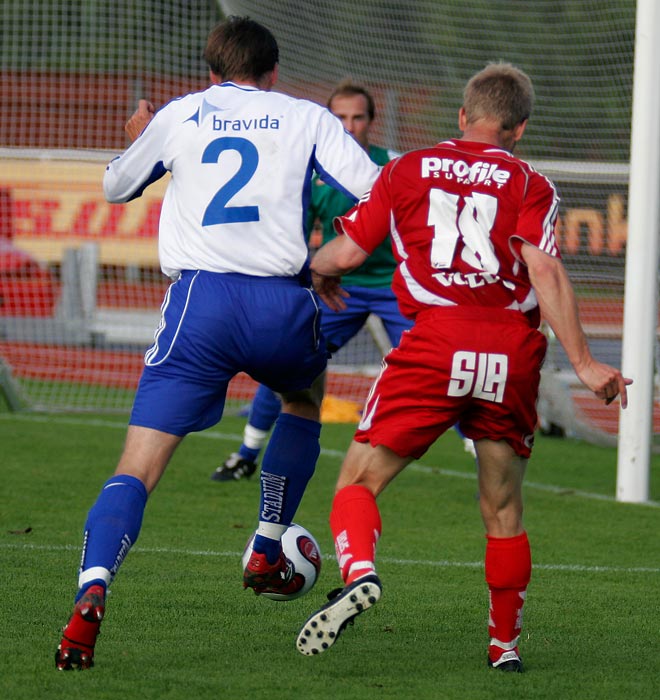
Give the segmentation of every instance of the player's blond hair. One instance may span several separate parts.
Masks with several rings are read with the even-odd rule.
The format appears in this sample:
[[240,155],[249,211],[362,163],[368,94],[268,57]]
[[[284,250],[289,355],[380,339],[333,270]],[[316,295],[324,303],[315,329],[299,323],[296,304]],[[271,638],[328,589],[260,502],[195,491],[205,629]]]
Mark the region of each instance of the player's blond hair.
[[533,104],[534,92],[531,80],[524,72],[509,63],[500,62],[489,64],[469,80],[465,88],[463,105],[468,123],[473,123],[482,119],[498,121],[503,130],[510,130],[530,117]]

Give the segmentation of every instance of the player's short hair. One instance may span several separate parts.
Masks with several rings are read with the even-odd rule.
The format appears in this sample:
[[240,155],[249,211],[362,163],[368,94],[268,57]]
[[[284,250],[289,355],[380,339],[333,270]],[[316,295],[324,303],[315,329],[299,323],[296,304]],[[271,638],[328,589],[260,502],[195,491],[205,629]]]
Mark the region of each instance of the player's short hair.
[[326,105],[330,109],[332,101],[336,97],[351,97],[360,95],[366,98],[367,105],[367,111],[370,121],[373,121],[375,117],[375,103],[373,97],[365,87],[355,84],[349,79],[344,79],[336,85],[329,97]]
[[472,123],[481,119],[498,120],[502,129],[509,130],[529,118],[533,106],[534,92],[531,80],[524,72],[509,63],[500,62],[489,64],[469,80],[465,88],[463,105],[468,123]]
[[243,79],[252,79],[257,80],[274,69],[279,60],[279,48],[274,35],[264,26],[248,17],[230,16],[224,21],[215,26],[209,34],[203,56],[212,72],[224,80]]

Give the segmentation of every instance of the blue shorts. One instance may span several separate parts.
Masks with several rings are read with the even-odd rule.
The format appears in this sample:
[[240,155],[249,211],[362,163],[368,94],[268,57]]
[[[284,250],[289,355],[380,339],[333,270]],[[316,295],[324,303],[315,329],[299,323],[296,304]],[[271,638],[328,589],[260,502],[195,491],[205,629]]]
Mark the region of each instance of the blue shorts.
[[329,350],[334,352],[341,348],[354,336],[361,330],[371,312],[381,319],[393,347],[398,346],[403,331],[408,330],[413,327],[413,321],[402,316],[395,296],[390,287],[380,288],[345,286],[346,291],[351,295],[344,300],[347,306],[345,310],[335,312],[321,302],[323,313],[321,323],[321,328]]
[[307,389],[327,365],[327,353],[320,327],[320,311],[317,297],[296,278],[264,278],[231,273],[223,274],[200,271],[184,271],[179,279],[168,288],[162,307],[161,323],[155,334],[155,342],[145,354],[145,366],[138,387],[130,420],[131,425],[146,427],[181,436],[193,431],[203,430],[217,423],[222,415],[229,381],[239,372],[244,372],[278,393]]

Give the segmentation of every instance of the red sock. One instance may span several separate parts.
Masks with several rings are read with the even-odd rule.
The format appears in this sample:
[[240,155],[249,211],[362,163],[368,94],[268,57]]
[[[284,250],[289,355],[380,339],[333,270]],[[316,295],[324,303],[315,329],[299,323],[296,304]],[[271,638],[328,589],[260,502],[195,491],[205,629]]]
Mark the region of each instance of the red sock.
[[381,532],[381,520],[375,497],[368,488],[358,485],[350,485],[339,490],[333,501],[330,517],[330,525],[334,538],[337,558],[344,582],[348,584],[360,576],[375,570],[375,556],[376,544]]
[[522,625],[522,611],[525,599],[527,586],[531,577],[531,552],[527,534],[523,533],[511,538],[496,538],[487,535],[487,542],[485,562],[485,572],[489,590],[490,603],[489,612],[489,631],[490,637],[489,656],[492,661],[497,661],[505,651],[516,650]]

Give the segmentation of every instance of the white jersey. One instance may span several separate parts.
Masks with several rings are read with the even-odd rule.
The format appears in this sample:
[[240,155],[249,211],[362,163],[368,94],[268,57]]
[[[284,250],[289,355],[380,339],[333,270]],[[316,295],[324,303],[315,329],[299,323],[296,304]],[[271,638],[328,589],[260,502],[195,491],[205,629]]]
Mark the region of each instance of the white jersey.
[[109,202],[126,202],[140,195],[146,187],[170,170],[172,176],[164,196],[159,229],[159,256],[163,272],[173,278],[183,269],[241,273],[259,276],[294,276],[301,271],[308,254],[304,225],[313,169],[326,181],[357,200],[369,189],[380,170],[342,126],[340,120],[318,104],[273,92],[228,82],[179,98],[162,107],[126,152],[108,164],[103,183],[105,196]]

